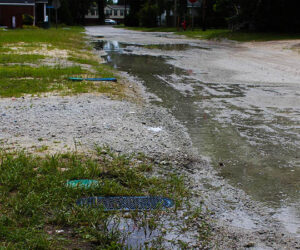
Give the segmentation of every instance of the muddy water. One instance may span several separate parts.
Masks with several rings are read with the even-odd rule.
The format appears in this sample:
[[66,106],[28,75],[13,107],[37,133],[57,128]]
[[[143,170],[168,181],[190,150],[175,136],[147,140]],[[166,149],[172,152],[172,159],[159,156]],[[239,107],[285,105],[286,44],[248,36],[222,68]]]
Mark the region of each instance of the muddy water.
[[[142,80],[147,90],[157,96],[160,101],[154,98],[153,103],[168,108],[176,118],[182,122],[187,127],[194,144],[199,150],[199,154],[210,160],[220,174],[235,186],[242,189],[254,199],[263,202],[266,206],[275,208],[277,212],[274,216],[283,222],[289,232],[300,235],[300,120],[300,107],[299,102],[300,94],[294,91],[294,87],[289,85],[267,84],[206,84],[194,78],[194,72],[180,69],[168,64],[168,57],[141,55],[135,55],[134,50],[142,48],[139,46],[127,45],[116,42],[99,42],[96,47],[103,48],[107,51],[108,55],[107,59],[109,64]],[[176,50],[181,51],[191,49],[191,45],[144,46],[145,49]],[[207,48],[198,47],[198,53]]]

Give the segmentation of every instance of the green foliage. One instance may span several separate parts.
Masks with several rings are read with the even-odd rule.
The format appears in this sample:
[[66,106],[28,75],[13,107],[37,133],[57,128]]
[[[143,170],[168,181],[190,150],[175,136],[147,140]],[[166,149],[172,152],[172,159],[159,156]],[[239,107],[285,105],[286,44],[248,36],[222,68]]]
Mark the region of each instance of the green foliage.
[[91,5],[93,1],[94,0],[61,0],[61,7],[58,11],[58,17],[60,22],[63,23],[70,25],[79,24],[83,24],[85,23],[85,19],[84,17]]
[[[206,22],[208,27],[213,27],[230,28],[233,30],[240,30],[266,32],[300,32],[300,20],[297,6],[299,5],[298,0],[213,0],[206,0],[206,6],[205,10],[206,14]],[[149,0],[145,1],[137,0],[128,0],[131,6],[131,12],[125,23],[128,26],[137,26],[141,25],[147,27],[153,27],[157,25],[157,19],[159,15],[166,11],[167,15],[167,21],[170,21],[170,11],[174,9],[174,1],[163,0],[159,1]],[[177,14],[181,19],[186,18],[189,16],[187,9],[187,0],[177,0]],[[203,4],[202,7],[197,9],[199,15],[195,17],[195,25],[202,26]]]
[[156,27],[157,25],[157,18],[159,11],[158,7],[155,2],[156,1],[150,0],[148,0],[143,6],[139,13],[140,24],[145,27]]
[[300,32],[300,20],[296,6],[300,5],[297,0],[254,0],[250,1],[244,0],[216,0],[214,7],[217,13],[222,16],[226,18],[233,29],[238,30],[267,31],[274,31],[289,32],[293,31]]
[[28,14],[23,14],[22,16],[23,24],[28,25],[33,25],[34,19],[34,17]]
[[128,0],[128,4],[130,5],[130,12],[128,16],[127,14],[125,21],[125,25],[132,27],[137,26],[139,26],[139,12],[142,7],[143,1],[141,0]]

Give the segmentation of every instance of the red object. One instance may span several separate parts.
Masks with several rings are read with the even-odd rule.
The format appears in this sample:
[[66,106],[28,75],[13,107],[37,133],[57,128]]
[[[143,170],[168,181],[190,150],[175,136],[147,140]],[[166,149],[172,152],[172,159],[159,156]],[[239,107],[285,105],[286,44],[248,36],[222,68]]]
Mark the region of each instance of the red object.
[[198,2],[197,1],[197,0],[188,0],[192,3]]
[[182,26],[185,32],[187,25],[187,24],[186,20],[184,20],[181,25],[182,25]]

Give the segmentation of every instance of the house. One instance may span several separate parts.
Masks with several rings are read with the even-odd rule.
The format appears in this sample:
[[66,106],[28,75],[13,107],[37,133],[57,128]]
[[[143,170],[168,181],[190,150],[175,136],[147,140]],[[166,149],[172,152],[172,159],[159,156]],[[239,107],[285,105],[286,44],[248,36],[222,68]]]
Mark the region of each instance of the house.
[[202,0],[199,0],[194,3],[191,3],[191,2],[187,0],[187,4],[188,14],[191,15],[193,14],[195,17],[199,16],[199,8],[201,8],[202,4]]
[[21,28],[23,24],[23,15],[29,15],[33,17],[33,25],[39,22],[43,22],[47,20],[46,13],[46,5],[48,2],[48,0],[0,0],[0,26],[5,26],[9,28]]
[[[104,8],[105,18],[108,19],[112,19],[116,21],[118,23],[124,23],[125,15],[125,5],[106,5],[105,10]],[[98,7],[96,3],[94,3],[91,7],[88,12],[85,16],[86,23],[91,24],[97,24],[98,22],[99,15],[98,11]],[[129,13],[130,7],[127,4],[126,9],[128,15]]]
[[[192,15],[196,18],[199,17],[199,9],[201,8],[203,0],[197,0],[196,2],[192,3],[188,0],[186,0],[187,2],[187,11],[184,15],[181,20],[179,19],[176,21],[178,22],[177,25],[183,21],[183,19],[189,19],[193,16]],[[160,21],[158,25],[162,25],[173,26],[174,24],[174,10],[172,6],[172,9],[169,10],[169,13],[166,11],[159,16],[159,19]]]

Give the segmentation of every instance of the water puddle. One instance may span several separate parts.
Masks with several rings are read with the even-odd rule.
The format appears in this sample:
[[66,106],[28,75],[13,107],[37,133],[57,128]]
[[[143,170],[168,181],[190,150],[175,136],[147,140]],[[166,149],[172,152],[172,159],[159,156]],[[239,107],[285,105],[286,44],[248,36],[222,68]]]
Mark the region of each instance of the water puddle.
[[129,218],[121,218],[113,217],[107,226],[106,230],[113,234],[113,233],[118,232],[122,232],[121,239],[120,243],[122,243],[128,247],[126,248],[133,249],[145,249],[145,245],[150,248],[155,246],[155,241],[162,233],[158,228],[154,227],[147,222],[147,220],[139,222]]
[[191,46],[188,44],[153,44],[151,45],[143,45],[143,47],[147,49],[151,49],[168,50],[175,50],[179,51],[182,50],[186,50],[190,48]]
[[[231,184],[242,189],[255,199],[262,202],[268,206],[279,209],[278,216],[285,217],[288,231],[299,233],[300,220],[300,122],[299,93],[295,93],[294,89],[287,86],[270,85],[224,84],[206,84],[196,80],[191,76],[195,73],[178,68],[166,63],[166,59],[158,56],[136,55],[129,53],[119,53],[128,45],[115,42],[103,42],[101,47],[108,51],[109,57],[109,63],[119,70],[124,71],[142,80],[148,92],[157,96],[160,102],[154,100],[153,103],[169,109],[176,118],[186,126],[194,144],[198,149],[201,156],[209,158],[221,176],[229,180]],[[164,45],[158,49],[174,49],[183,50],[190,49],[188,44],[177,48],[169,45]],[[284,215],[287,211],[293,211],[291,219]],[[286,206],[288,210],[279,210]]]

